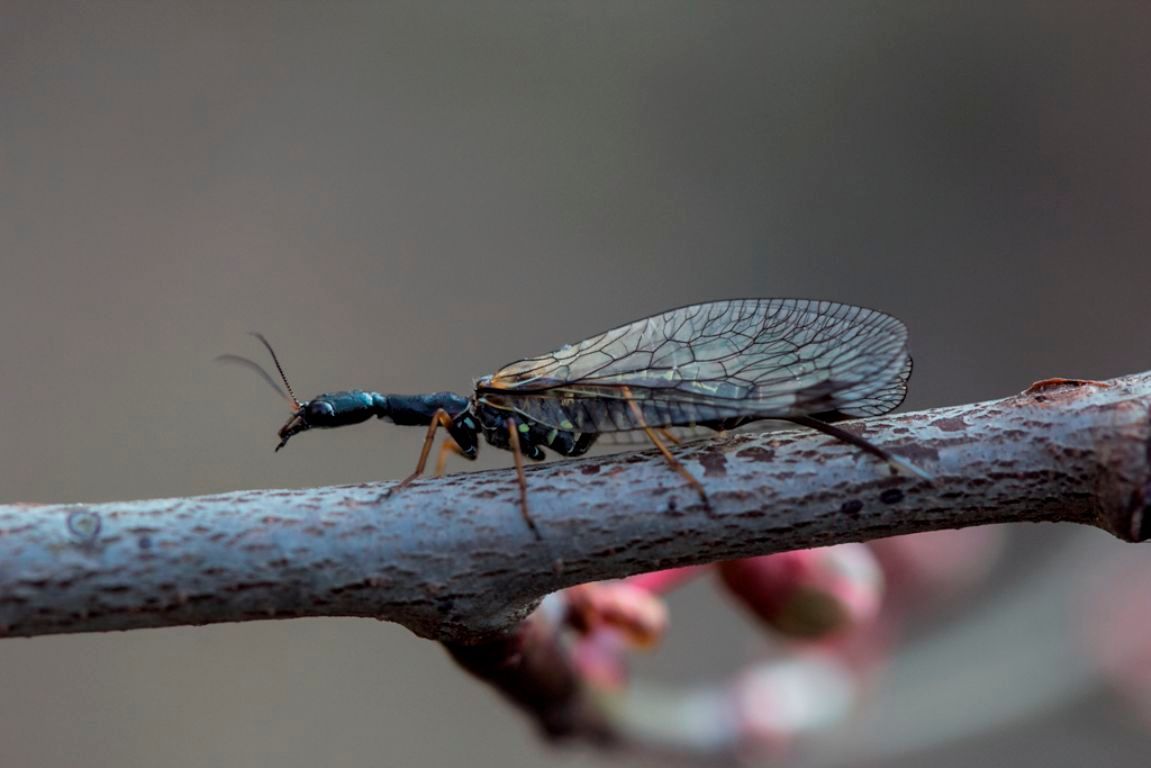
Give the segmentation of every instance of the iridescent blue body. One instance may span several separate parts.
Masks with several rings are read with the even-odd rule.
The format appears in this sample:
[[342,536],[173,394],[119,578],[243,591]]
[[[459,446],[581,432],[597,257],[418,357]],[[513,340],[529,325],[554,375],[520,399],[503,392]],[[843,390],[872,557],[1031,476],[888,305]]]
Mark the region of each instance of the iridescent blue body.
[[513,450],[509,429],[515,427],[520,450],[524,456],[539,461],[547,457],[542,448],[548,448],[560,455],[569,457],[582,455],[593,445],[597,435],[552,427],[488,405],[481,396],[467,397],[451,392],[406,395],[351,390],[323,394],[299,403],[298,410],[280,431],[278,450],[295,434],[315,428],[335,428],[361,423],[375,417],[402,426],[430,426],[441,411],[450,419],[444,425],[463,457],[474,459],[478,452],[478,439],[481,435],[491,445],[506,450]]

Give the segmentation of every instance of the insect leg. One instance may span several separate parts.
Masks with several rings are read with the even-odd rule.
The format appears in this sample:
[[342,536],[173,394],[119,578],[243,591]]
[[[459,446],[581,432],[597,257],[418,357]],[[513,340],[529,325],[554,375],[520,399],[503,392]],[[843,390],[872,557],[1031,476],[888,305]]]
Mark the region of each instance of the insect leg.
[[[706,509],[710,510],[710,502],[702,485],[679,460],[675,458],[655,430],[648,426],[636,401],[632,399],[630,389],[625,387],[623,391],[630,408],[638,423],[651,441],[659,450],[669,465],[697,491]],[[666,432],[662,427],[660,431]]]
[[448,428],[452,422],[451,416],[441,407],[435,413],[429,425],[415,471],[396,486],[397,489],[406,486],[423,474],[435,436],[437,429],[442,426]]
[[823,421],[807,416],[796,416],[785,419],[796,424],[814,429],[842,441],[855,446],[885,461],[895,471],[914,476],[929,482],[934,481],[931,475],[907,461],[890,453],[882,448],[855,434]]
[[643,429],[647,436],[662,454],[670,466],[696,490],[705,506],[710,509],[710,502],[702,485],[680,461],[673,456],[666,445],[652,428],[644,426]]
[[459,456],[464,456],[463,452],[454,439],[449,437],[442,442],[437,460],[435,474],[436,477],[443,475],[445,471],[448,454],[453,453]]
[[666,427],[661,427],[658,431],[665,439],[677,446],[681,444],[683,441]]
[[516,421],[513,417],[508,417],[506,421],[509,437],[509,443],[513,454],[520,491],[521,512],[525,521],[537,539],[543,540],[529,512],[527,496],[527,487],[524,469],[523,458]]

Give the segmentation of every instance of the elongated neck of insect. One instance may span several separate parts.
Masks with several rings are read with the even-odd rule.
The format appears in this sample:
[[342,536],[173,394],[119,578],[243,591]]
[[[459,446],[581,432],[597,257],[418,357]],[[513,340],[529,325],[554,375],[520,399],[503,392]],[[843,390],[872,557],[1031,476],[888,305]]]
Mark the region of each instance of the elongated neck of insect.
[[388,418],[395,424],[404,426],[427,425],[435,418],[435,414],[441,409],[454,416],[466,410],[469,405],[469,399],[459,394],[448,392],[435,392],[437,393],[404,395],[400,394],[390,394],[384,395],[387,405],[386,412],[381,414],[381,418]]

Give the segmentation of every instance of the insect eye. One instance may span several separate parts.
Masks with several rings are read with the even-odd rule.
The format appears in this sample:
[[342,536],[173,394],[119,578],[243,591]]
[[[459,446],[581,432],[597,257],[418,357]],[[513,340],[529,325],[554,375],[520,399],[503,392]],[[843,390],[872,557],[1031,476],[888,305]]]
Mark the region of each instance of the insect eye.
[[334,408],[329,402],[323,401],[314,401],[308,404],[306,411],[308,419],[320,419],[329,418],[334,415]]

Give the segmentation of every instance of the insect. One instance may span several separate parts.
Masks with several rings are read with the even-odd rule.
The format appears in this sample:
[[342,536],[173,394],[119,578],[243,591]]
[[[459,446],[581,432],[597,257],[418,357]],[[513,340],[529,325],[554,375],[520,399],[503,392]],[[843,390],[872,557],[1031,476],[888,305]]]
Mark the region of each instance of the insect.
[[523,518],[536,536],[540,535],[529,512],[523,459],[544,460],[546,448],[562,456],[580,456],[604,433],[642,431],[710,509],[702,485],[668,448],[669,427],[704,427],[721,432],[763,419],[784,420],[822,431],[881,458],[897,469],[926,478],[925,473],[864,439],[831,423],[845,418],[882,415],[903,402],[912,368],[905,326],[896,318],[874,310],[826,301],[795,299],[748,299],[711,302],[686,306],[632,322],[547,354],[517,361],[475,381],[471,395],[448,392],[406,395],[353,390],[322,394],[303,402],[296,398],[273,349],[263,335],[255,334],[270,353],[288,394],[255,362],[230,354],[220,358],[254,367],[292,406],[292,415],[280,429],[277,452],[294,436],[310,429],[348,426],[376,417],[403,426],[426,426],[427,430],[415,471],[398,486],[405,486],[424,473],[437,430],[446,430],[437,465],[440,473],[450,451],[474,460],[480,440],[514,453]]

